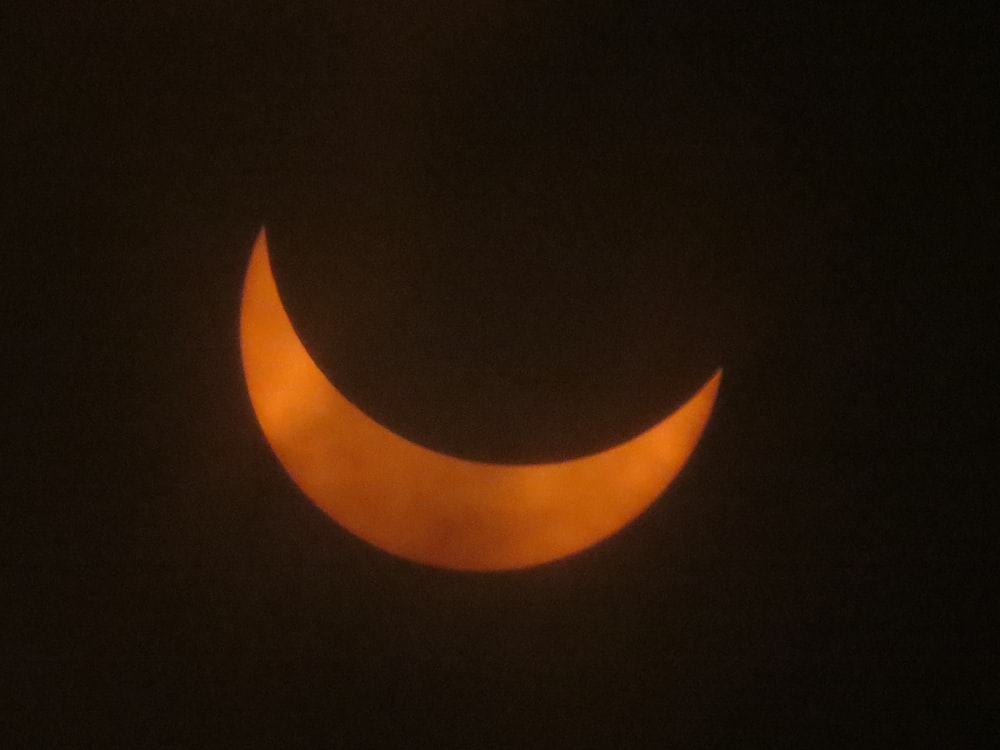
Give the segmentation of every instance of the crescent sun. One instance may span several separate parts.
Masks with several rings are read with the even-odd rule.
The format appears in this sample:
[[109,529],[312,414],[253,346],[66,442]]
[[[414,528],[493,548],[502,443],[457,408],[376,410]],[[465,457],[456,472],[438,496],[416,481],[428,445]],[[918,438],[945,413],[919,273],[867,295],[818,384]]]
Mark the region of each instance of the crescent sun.
[[261,230],[253,249],[245,279],[240,314],[240,345],[246,384],[257,420],[277,458],[300,490],[323,511],[356,536],[392,554],[432,566],[468,570],[497,570],[532,566],[575,553],[612,535],[645,510],[673,480],[693,452],[712,411],[722,373],[718,369],[691,399],[659,423],[631,440],[592,455],[549,464],[511,465],[484,463],[449,456],[413,443],[374,421],[342,395],[318,368],[297,335],[282,304],[271,269],[265,232]]

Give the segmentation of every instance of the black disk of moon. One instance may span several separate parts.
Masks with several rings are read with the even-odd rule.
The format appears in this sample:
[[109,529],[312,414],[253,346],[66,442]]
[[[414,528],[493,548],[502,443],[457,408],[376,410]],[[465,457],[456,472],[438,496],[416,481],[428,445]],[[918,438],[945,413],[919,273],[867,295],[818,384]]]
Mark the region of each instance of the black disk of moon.
[[[295,126],[308,135],[293,159],[275,165],[271,201],[261,220],[267,227],[273,268],[291,319],[317,365],[341,391],[380,423],[422,445],[467,459],[521,463],[567,459],[609,447],[640,433],[686,402],[717,368],[731,362],[755,323],[756,280],[769,276],[765,231],[747,225],[748,175],[761,168],[756,150],[749,157],[736,124],[705,116],[699,97],[680,86],[682,71],[663,68],[662,52],[632,45],[627,59],[616,55],[611,38],[581,16],[579,30],[568,36],[475,26],[482,42],[469,46],[461,36],[438,39],[441,47],[419,48],[422,65],[416,68],[388,49],[386,59],[346,58],[366,87],[344,93],[344,106]],[[555,48],[549,37],[576,41]]]

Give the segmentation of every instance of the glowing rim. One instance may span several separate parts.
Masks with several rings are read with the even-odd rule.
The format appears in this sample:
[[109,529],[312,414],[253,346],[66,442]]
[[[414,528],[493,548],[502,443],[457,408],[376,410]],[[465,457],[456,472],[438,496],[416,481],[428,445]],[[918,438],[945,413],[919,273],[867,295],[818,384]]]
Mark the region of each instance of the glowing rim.
[[377,423],[341,395],[316,366],[296,334],[284,308],[271,271],[265,232],[261,230],[251,255],[242,298],[240,326],[241,353],[248,391],[260,426],[277,457],[296,484],[317,506],[355,535],[388,552],[429,565],[465,570],[493,570],[531,566],[572,554],[612,535],[646,509],[674,479],[692,453],[712,411],[722,374],[719,369],[690,400],[658,424],[629,441],[590,456],[550,464],[502,465],[470,461],[448,456],[413,443]]

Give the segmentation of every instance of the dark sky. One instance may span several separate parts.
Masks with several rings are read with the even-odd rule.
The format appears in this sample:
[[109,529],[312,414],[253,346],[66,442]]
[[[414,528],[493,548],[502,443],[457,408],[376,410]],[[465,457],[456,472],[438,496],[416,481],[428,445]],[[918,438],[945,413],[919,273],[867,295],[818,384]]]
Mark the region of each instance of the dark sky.
[[[986,85],[998,56],[990,19],[965,11],[851,10],[834,3],[734,10],[731,5],[483,2],[172,3],[160,8],[99,2],[60,8],[5,4],[2,18],[2,210],[9,290],[3,294],[6,380],[0,593],[0,725],[28,748],[72,740],[89,747],[663,747],[924,745],[989,746],[999,731],[985,692],[999,665],[986,605],[996,597],[985,448],[996,440],[988,408],[987,260],[997,246],[993,154],[998,122],[995,92]],[[694,457],[660,502],[620,534],[577,556],[529,570],[489,575],[448,573],[397,560],[353,538],[311,505],[284,474],[256,426],[242,380],[236,331],[240,286],[254,235],[266,223],[277,278],[296,326],[324,371],[356,403],[397,432],[454,455],[514,462],[562,459],[616,444],[675,409],[719,366],[726,370],[716,412]]]

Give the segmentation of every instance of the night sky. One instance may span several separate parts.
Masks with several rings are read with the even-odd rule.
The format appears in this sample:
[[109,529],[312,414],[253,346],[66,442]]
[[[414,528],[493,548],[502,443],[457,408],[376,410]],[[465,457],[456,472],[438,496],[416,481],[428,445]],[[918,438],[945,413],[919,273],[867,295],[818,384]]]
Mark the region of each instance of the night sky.
[[[987,605],[997,597],[989,446],[993,445],[989,257],[997,250],[994,144],[1000,120],[989,78],[997,63],[996,20],[964,10],[849,9],[832,2],[737,10],[731,4],[517,3],[413,2],[69,4],[60,9],[8,2],[0,13],[0,53],[5,379],[0,566],[0,728],[20,747],[723,747],[996,746],[1000,730],[987,690],[1000,665]],[[533,569],[493,574],[451,573],[398,560],[353,537],[313,506],[284,473],[256,425],[243,382],[237,330],[241,285],[254,236],[266,224],[277,282],[301,338],[331,381],[378,422],[419,443],[465,458],[520,463],[565,459],[613,446],[665,417],[721,366],[725,371],[716,410],[690,463],[661,499],[625,530],[581,554]]]

